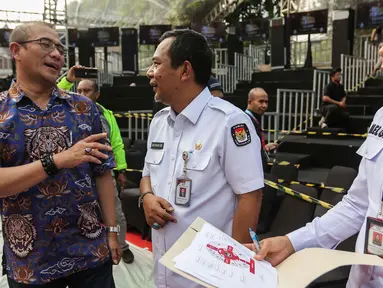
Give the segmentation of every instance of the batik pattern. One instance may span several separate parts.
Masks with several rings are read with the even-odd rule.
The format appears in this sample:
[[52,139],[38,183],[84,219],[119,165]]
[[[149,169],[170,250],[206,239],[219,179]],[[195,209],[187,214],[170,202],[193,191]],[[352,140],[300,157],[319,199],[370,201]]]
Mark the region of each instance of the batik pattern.
[[[4,252],[8,276],[19,283],[28,284],[44,284],[67,275],[101,265],[111,258],[107,243],[106,232],[102,225],[99,201],[96,189],[95,178],[115,166],[112,153],[103,151],[109,154],[109,158],[100,165],[85,163],[73,169],[64,169],[54,176],[23,192],[0,200],[4,238]],[[77,142],[91,135],[103,132],[100,116],[97,106],[88,99],[79,95],[62,91],[56,88],[52,92],[52,96],[46,109],[42,110],[29,99],[14,81],[9,90],[0,93],[0,167],[10,167],[22,165],[38,160],[47,153],[59,153],[68,149]]]

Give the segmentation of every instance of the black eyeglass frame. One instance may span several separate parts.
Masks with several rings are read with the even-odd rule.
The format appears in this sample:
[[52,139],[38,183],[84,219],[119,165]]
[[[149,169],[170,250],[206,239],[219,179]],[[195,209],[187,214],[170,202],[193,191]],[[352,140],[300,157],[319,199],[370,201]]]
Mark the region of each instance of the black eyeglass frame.
[[[51,52],[55,50],[53,49],[57,49],[60,55],[66,56],[67,50],[62,44],[57,44],[50,39],[45,37],[42,37],[42,38],[31,40],[16,42],[17,43],[21,45],[24,44],[37,42],[42,48],[46,50]],[[48,41],[50,44],[51,42],[50,47],[44,47],[44,44],[41,42],[43,41]]]

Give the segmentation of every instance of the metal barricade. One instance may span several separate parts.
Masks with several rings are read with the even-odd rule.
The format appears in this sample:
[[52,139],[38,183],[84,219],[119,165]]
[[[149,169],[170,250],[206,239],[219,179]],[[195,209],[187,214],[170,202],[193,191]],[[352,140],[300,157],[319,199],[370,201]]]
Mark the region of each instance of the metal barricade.
[[265,137],[268,143],[273,142],[275,142],[278,138],[278,131],[275,130],[276,124],[278,120],[278,114],[275,112],[267,112],[263,114],[261,120],[261,124],[262,130],[263,130],[267,132],[266,137]]
[[313,119],[315,107],[315,95],[314,91],[306,90],[284,89],[277,89],[277,104],[276,108],[277,118],[275,128],[276,131],[292,131],[293,129],[297,131],[305,130],[313,125]]
[[367,76],[372,70],[375,64],[373,60],[369,60],[362,58],[349,55],[341,54],[341,67],[343,75],[342,82],[344,86],[346,91],[355,91],[359,88],[364,87],[364,82],[367,78]]
[[214,62],[215,60],[214,65],[216,65],[212,68],[217,68],[218,66],[218,64],[224,64],[228,65],[228,49],[226,48],[215,48],[214,51],[214,58],[215,56]]
[[233,93],[236,87],[237,82],[236,71],[236,67],[232,65],[221,64],[217,64],[217,68],[215,69],[216,75],[216,77],[220,83],[225,93]]
[[320,108],[321,100],[323,96],[324,88],[330,81],[330,72],[328,71],[315,69],[314,71],[313,82],[313,90],[315,94],[315,106],[314,104],[315,109],[319,109]]
[[377,62],[378,58],[378,46],[377,46],[372,43],[368,41],[365,41],[364,44],[364,54],[362,57],[362,58],[373,61],[375,63]]
[[12,70],[12,59],[10,55],[0,55],[0,76],[7,76],[12,75],[13,71]]
[[130,139],[139,139],[146,140],[153,115],[152,114],[153,110],[132,110],[134,111],[120,112],[115,112],[114,114],[116,118],[128,118],[128,129],[121,128],[121,132],[127,132]]
[[251,81],[252,74],[255,69],[254,68],[254,62],[253,58],[239,53],[235,53],[234,64],[237,70],[236,75],[237,76],[237,80],[244,80]]
[[261,45],[257,46],[251,45],[249,47],[247,56],[252,57],[254,62],[253,63],[253,67],[255,70],[259,70],[259,65],[265,64],[266,52],[266,45]]

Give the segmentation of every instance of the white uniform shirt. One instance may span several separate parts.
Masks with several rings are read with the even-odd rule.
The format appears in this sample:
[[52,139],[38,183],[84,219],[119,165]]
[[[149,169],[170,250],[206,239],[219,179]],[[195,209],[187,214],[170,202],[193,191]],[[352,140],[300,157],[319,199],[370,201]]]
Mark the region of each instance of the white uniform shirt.
[[[376,217],[380,209],[383,190],[383,152],[383,107],[376,114],[370,129],[366,140],[357,152],[362,158],[359,168],[359,172],[347,194],[337,205],[321,217],[315,219],[304,227],[287,235],[292,243],[296,251],[309,247],[321,247],[333,249],[341,242],[359,231],[359,235],[356,244],[356,253],[364,253],[366,223],[367,217]],[[383,287],[383,267],[363,266],[356,265],[352,267],[347,285],[348,288],[358,288]]]
[[[151,124],[148,140],[148,150],[145,160],[143,176],[150,176],[152,188],[155,194],[167,200],[176,210],[171,214],[177,219],[178,223],[169,223],[161,230],[152,230],[152,239],[155,264],[155,282],[157,288],[165,288],[198,287],[195,283],[175,274],[157,262],[177,240],[194,220],[199,216],[231,236],[232,230],[233,218],[236,206],[236,194],[242,194],[261,189],[264,185],[263,172],[260,151],[260,142],[255,130],[249,118],[245,113],[228,102],[217,97],[213,97],[206,87],[178,116],[169,107],[162,110],[155,115]],[[190,207],[179,206],[175,205],[175,187],[177,177],[182,176],[184,163],[182,156],[183,151],[192,151],[187,164],[188,171],[187,175],[192,181],[191,199]],[[247,135],[238,135],[238,139],[232,135],[232,127],[244,123],[248,129]],[[197,143],[201,144],[199,150],[195,149]],[[234,143],[235,138],[239,144],[244,146],[238,146]]]

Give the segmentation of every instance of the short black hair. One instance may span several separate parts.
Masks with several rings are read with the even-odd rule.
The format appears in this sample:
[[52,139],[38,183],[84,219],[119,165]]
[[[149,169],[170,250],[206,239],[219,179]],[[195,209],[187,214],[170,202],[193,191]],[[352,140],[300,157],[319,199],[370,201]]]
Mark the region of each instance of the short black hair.
[[330,72],[330,76],[332,77],[336,76],[334,75],[339,72],[340,74],[342,71],[342,69],[340,68],[336,68],[334,69]]
[[177,68],[182,65],[185,61],[189,61],[191,64],[195,73],[195,82],[205,87],[207,85],[211,75],[213,54],[205,37],[201,34],[189,29],[178,29],[166,32],[160,37],[159,42],[171,37],[175,37],[175,39],[172,43],[169,49],[169,53],[172,68]]

